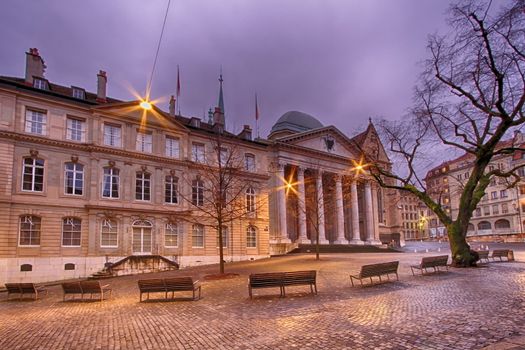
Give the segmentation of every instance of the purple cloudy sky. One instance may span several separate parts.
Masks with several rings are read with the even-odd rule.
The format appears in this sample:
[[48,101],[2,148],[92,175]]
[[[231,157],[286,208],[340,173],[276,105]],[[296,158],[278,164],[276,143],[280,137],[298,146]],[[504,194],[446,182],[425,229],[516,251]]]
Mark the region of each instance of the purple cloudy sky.
[[[418,63],[427,56],[425,39],[429,33],[446,30],[445,13],[448,1],[426,0],[320,0],[316,1],[298,0],[219,0],[172,0],[153,84],[152,98],[166,97],[159,107],[167,110],[168,96],[176,91],[176,64],[180,65],[182,86],[181,105],[182,114],[201,117],[204,111],[217,103],[219,67],[223,67],[227,124],[230,130],[237,131],[245,124],[254,124],[254,92],[258,92],[261,115],[260,126],[261,136],[265,136],[278,117],[289,110],[299,110],[315,116],[325,125],[333,124],[350,134],[364,127],[369,117],[399,118],[410,105],[413,87],[419,71]],[[0,30],[2,41],[0,48],[0,75],[23,76],[25,51],[30,47],[38,47],[48,67],[46,77],[54,83],[81,86],[93,92],[96,88],[96,74],[100,68],[108,72],[110,96],[126,100],[133,99],[130,88],[143,92],[150,74],[167,0],[143,1],[120,0],[70,1],[63,0],[33,1],[3,0],[0,16]]]

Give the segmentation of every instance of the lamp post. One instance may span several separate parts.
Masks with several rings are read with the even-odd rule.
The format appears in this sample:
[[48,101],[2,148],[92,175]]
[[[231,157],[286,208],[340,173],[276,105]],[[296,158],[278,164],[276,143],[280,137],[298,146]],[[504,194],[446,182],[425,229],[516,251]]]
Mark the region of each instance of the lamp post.
[[523,224],[521,214],[520,195],[520,193],[518,187],[516,187],[516,202],[513,203],[513,205],[518,214],[519,224],[520,230],[520,234],[524,233],[523,232]]

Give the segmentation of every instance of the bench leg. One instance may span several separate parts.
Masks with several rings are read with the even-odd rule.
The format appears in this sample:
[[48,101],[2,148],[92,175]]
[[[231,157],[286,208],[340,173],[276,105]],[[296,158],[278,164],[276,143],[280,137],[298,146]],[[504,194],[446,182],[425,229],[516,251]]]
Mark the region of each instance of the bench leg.
[[397,271],[396,271],[395,275],[396,273],[396,280],[399,281],[399,279]]
[[249,288],[249,296],[251,300],[253,296],[252,295],[252,289],[250,285]]
[[315,291],[316,296],[318,293],[316,283],[314,285]]
[[285,287],[283,286],[280,287],[281,291],[281,295],[283,298],[286,297],[285,291]]
[[377,276],[379,277],[379,281],[381,284],[382,280],[381,275]]

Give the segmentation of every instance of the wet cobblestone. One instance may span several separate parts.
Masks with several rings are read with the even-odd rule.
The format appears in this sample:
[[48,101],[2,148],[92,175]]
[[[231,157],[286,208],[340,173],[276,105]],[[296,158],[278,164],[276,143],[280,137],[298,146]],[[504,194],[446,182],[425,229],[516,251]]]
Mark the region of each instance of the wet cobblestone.
[[[319,262],[309,255],[289,256],[260,261],[227,264],[227,271],[240,274],[235,279],[203,281],[203,298],[199,301],[153,302],[140,303],[136,280],[142,278],[189,275],[200,278],[217,270],[216,266],[200,267],[163,273],[107,279],[114,291],[113,299],[102,302],[63,302],[60,286],[49,287],[49,294],[38,301],[5,301],[5,294],[0,296],[0,349],[321,349],[478,349],[489,346],[493,349],[525,349],[525,262],[491,263],[486,267],[474,269],[452,269],[448,273],[412,277],[409,266],[418,262],[424,254],[405,253],[383,255],[377,254],[325,255]],[[287,288],[287,298],[278,298],[278,290],[270,289],[256,290],[254,299],[250,301],[247,291],[247,275],[252,272],[290,271],[303,269],[318,269],[318,296],[310,296],[308,287]],[[400,259],[400,281],[368,287],[350,287],[348,273],[356,273],[362,264]],[[525,253],[516,253],[518,260],[525,261]]]

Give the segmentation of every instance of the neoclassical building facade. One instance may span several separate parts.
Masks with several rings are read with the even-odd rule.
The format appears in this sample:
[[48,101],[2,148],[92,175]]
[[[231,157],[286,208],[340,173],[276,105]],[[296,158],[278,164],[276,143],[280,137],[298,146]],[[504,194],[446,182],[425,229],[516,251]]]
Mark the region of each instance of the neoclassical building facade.
[[[102,70],[97,76],[97,93],[91,93],[80,87],[57,85],[45,79],[45,63],[35,48],[26,53],[26,74],[23,78],[0,77],[0,284],[10,281],[38,282],[85,277],[130,257],[160,257],[161,263],[181,267],[218,262],[219,244],[223,245],[225,261],[251,260],[287,252],[299,244],[314,242],[318,234],[320,244],[380,244],[380,234],[399,231],[399,222],[394,199],[395,195],[379,188],[369,178],[366,168],[356,170],[363,149],[377,144],[377,135],[372,124],[362,133],[351,139],[332,126],[324,126],[314,118],[301,112],[288,112],[278,120],[267,139],[253,139],[249,125],[236,135],[224,130],[225,116],[218,107],[208,121],[176,115],[172,99],[167,113],[154,106],[148,110],[140,107],[140,101],[119,101],[106,96],[107,76]],[[223,227],[223,240],[219,242],[213,216],[203,209],[210,197],[208,173],[215,173],[223,157],[231,159],[234,153],[240,167],[235,172],[243,186],[235,200],[240,210]],[[388,163],[384,150],[380,147],[377,160]],[[224,202],[233,203],[226,192]],[[221,144],[216,143],[220,133]]]

